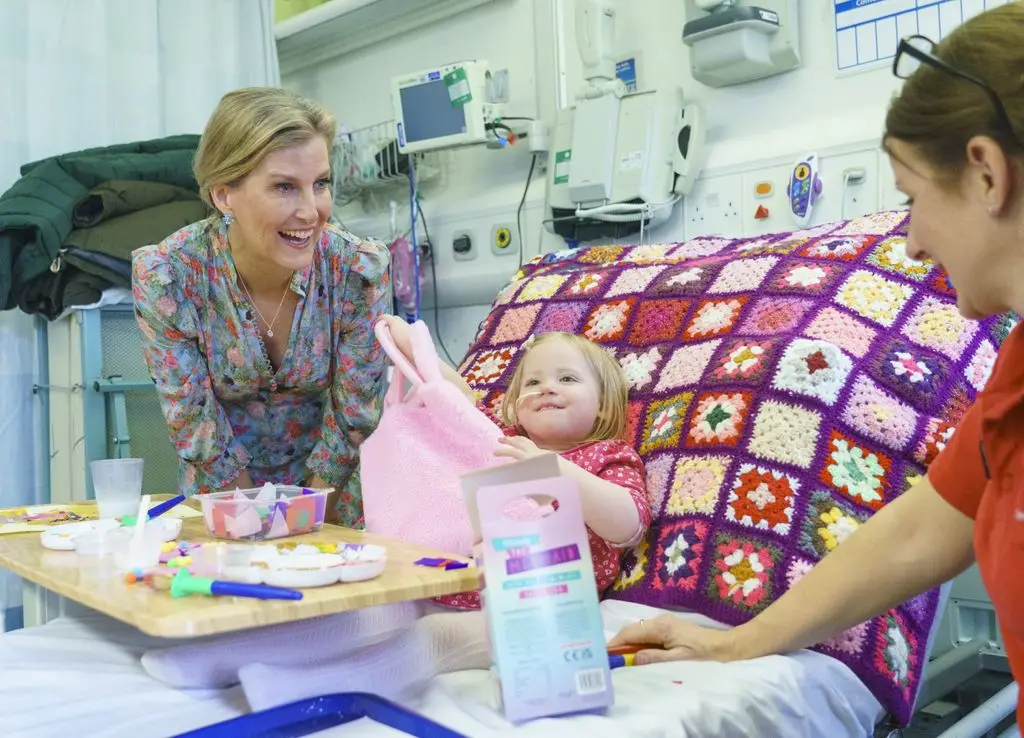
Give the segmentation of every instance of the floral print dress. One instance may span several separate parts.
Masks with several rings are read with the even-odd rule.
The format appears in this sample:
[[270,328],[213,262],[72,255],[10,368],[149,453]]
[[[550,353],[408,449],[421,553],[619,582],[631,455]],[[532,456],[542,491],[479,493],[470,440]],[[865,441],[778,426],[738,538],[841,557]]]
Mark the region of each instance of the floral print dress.
[[143,350],[180,463],[179,492],[189,495],[225,489],[245,469],[255,483],[299,484],[316,474],[340,491],[338,510],[341,524],[358,528],[363,522],[358,466],[358,446],[379,422],[385,374],[385,357],[373,334],[373,325],[390,305],[387,246],[375,241],[362,240],[329,223],[324,229],[309,268],[293,277],[290,288],[299,296],[282,365],[274,373],[259,336],[255,313],[240,288],[227,239],[213,219],[183,228],[157,245],[140,248],[133,253],[133,292],[136,316],[143,335]]

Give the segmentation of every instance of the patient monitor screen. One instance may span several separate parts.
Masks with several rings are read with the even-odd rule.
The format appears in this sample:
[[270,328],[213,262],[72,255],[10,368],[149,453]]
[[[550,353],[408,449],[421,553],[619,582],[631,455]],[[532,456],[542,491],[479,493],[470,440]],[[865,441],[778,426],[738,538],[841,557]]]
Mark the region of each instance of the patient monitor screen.
[[406,142],[413,143],[464,133],[467,131],[464,107],[452,105],[447,88],[442,79],[418,85],[400,88],[399,92],[404,122]]

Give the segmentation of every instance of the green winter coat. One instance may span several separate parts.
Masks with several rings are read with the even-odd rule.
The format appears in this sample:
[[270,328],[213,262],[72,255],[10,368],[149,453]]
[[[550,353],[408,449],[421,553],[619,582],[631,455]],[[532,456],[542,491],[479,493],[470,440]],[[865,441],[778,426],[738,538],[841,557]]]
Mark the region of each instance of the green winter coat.
[[188,134],[141,142],[92,149],[61,155],[24,165],[21,170],[21,178],[0,197],[0,311],[18,307],[20,293],[28,283],[49,269],[75,225],[72,219],[76,206],[95,187],[105,182],[120,180],[137,180],[162,183],[197,191],[198,187],[192,173],[192,162],[200,136]]

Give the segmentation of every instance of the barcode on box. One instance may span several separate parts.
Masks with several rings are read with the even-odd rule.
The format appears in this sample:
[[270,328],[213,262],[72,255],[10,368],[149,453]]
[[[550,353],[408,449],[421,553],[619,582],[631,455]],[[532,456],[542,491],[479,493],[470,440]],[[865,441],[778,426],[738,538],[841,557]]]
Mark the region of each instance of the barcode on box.
[[581,695],[585,695],[597,693],[605,691],[606,687],[604,669],[597,668],[577,672],[575,676],[577,693]]

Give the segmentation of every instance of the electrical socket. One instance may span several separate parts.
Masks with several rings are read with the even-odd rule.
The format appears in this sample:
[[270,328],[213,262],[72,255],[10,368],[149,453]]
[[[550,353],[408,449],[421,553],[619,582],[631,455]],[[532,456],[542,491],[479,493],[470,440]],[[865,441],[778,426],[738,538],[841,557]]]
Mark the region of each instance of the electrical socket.
[[[880,209],[879,200],[880,189],[879,185],[880,153],[874,149],[823,158],[822,169],[824,173],[824,194],[831,192],[832,197],[821,201],[822,206],[820,215],[823,222],[852,219],[876,212]],[[855,177],[861,175],[860,181]]]
[[491,249],[494,254],[499,255],[513,255],[518,253],[519,249],[519,243],[517,230],[515,223],[497,223],[492,228],[490,236]]
[[684,237],[687,239],[699,236],[714,236],[737,237],[741,235],[743,226],[740,211],[742,200],[742,179],[740,175],[724,175],[697,180],[690,194],[684,200]]
[[[472,231],[466,230],[454,231],[452,235],[453,258],[457,261],[468,261],[476,258],[478,251],[475,235]],[[469,243],[469,249],[460,253],[455,247],[456,243],[463,238],[467,239]]]

